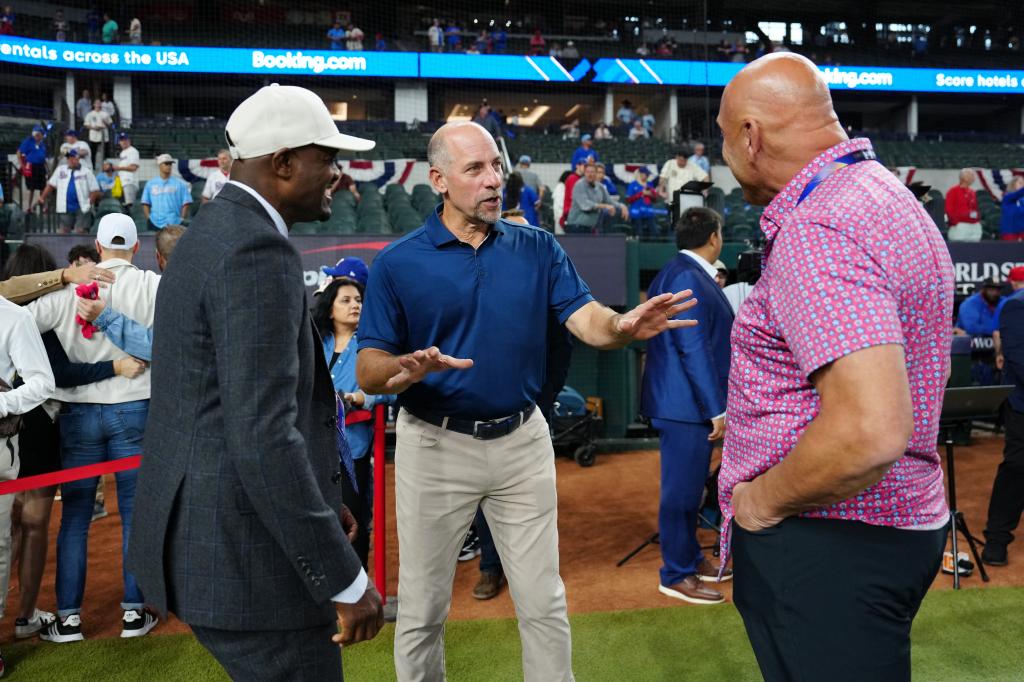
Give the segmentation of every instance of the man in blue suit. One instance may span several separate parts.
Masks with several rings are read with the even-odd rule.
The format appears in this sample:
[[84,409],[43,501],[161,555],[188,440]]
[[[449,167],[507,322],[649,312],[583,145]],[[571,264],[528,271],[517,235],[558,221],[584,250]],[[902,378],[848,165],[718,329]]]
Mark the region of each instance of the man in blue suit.
[[[683,334],[673,332],[653,338],[648,342],[640,409],[660,435],[661,463],[661,493],[659,515],[660,544],[663,558],[659,589],[662,594],[696,604],[716,604],[724,601],[724,595],[705,584],[718,578],[718,568],[703,556],[696,536],[698,515],[714,442],[724,436],[727,382],[730,363],[730,332],[734,316],[732,309],[715,280],[717,272],[713,265],[722,250],[722,219],[714,210],[701,207],[687,209],[675,223],[676,242],[680,252],[657,274],[648,291],[649,298],[665,292],[691,289],[701,304],[683,314],[700,323]],[[730,570],[722,578],[731,578]]]

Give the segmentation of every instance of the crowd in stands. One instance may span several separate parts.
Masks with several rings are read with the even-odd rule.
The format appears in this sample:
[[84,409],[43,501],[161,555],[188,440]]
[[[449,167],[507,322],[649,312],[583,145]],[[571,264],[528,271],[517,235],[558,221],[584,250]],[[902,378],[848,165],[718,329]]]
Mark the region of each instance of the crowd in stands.
[[[117,133],[117,156],[108,155],[109,117],[100,100],[94,100],[92,110],[83,118],[87,128],[93,121],[97,127],[90,129],[90,142],[81,141],[76,130],[66,129],[63,142],[55,151],[52,171],[48,171],[48,148],[45,139],[49,131],[41,125],[34,126],[30,135],[24,139],[18,149],[16,170],[21,183],[22,209],[26,214],[37,208],[44,214],[54,211],[57,215],[58,233],[90,233],[94,221],[111,212],[134,213],[137,202],[148,229],[158,230],[169,224],[186,222],[194,202],[191,185],[172,173],[175,160],[170,154],[161,154],[156,159],[159,175],[141,189],[137,174],[142,159],[128,132]],[[209,174],[201,195],[202,202],[211,200],[227,180],[231,158],[225,149],[217,152],[218,168]],[[82,101],[88,100],[88,91],[84,91]]]
[[[622,99],[612,121],[586,128],[578,118],[549,128],[550,136],[519,128],[516,116],[507,117],[482,100],[472,118],[495,137],[507,139],[511,158],[527,161],[514,169],[535,177],[529,169],[530,162],[566,159],[569,167],[559,183],[526,182],[523,190],[513,181],[510,207],[527,213],[529,221],[557,231],[620,232],[648,239],[665,236],[674,193],[687,183],[710,180],[711,164],[706,146],[698,140],[677,151],[650,136],[656,122],[649,110]],[[128,132],[117,129],[117,108],[105,93],[95,100],[87,89],[76,103],[76,129],[65,130],[61,140],[56,129],[38,124],[19,144],[14,170],[28,231],[90,232],[95,222],[110,211],[131,214],[140,230],[157,230],[168,224],[186,223],[227,182],[232,158],[224,149],[218,153],[218,169],[205,169],[191,185],[174,172],[177,161],[157,130],[138,130],[146,136],[146,156],[157,160],[158,175],[146,184],[137,178],[142,156]],[[1024,177],[1013,177],[1005,190],[994,196],[985,188],[978,192],[976,172],[965,168],[957,185],[942,192],[935,188],[922,197],[930,214],[950,241],[976,241],[982,239],[1022,240],[1024,232]],[[436,197],[428,188],[399,204],[399,196],[371,190],[376,208],[360,207],[364,188],[344,172],[337,187],[352,199],[345,201],[338,197],[340,217],[329,227],[300,227],[300,233],[405,232],[416,226]],[[723,214],[729,240],[756,242],[760,237],[760,207],[748,205],[736,192],[726,195],[713,186],[705,195],[707,204]],[[606,172],[605,163],[621,163],[669,157],[661,166]],[[212,149],[196,140],[185,147],[171,147],[193,159],[211,156]],[[960,143],[921,142],[915,147],[927,152],[957,148]],[[895,158],[904,152],[887,150],[913,143],[879,142],[879,155]],[[573,212],[575,181],[587,176],[587,162],[593,162],[593,179],[580,185]],[[640,142],[658,144],[633,153],[626,148]],[[977,143],[963,144],[965,151],[982,149]],[[411,144],[417,144],[423,132],[412,132]],[[383,159],[403,156],[398,149]],[[216,126],[210,130],[209,140],[216,139]],[[611,158],[602,158],[602,150],[611,152]],[[999,162],[989,154],[989,165]]]
[[[338,20],[312,34],[299,24],[264,27],[264,35],[246,33],[261,30],[257,24],[233,26],[236,45],[264,45],[271,34],[278,34],[281,47],[319,47],[351,51],[376,50],[455,52],[474,54],[524,54],[550,56],[573,60],[583,57],[623,56],[744,62],[776,50],[795,50],[822,64],[863,63],[865,58],[883,63],[936,65],[964,59],[962,66],[983,66],[1020,51],[1021,41],[1013,25],[980,26],[975,18],[952,19],[930,27],[907,19],[901,33],[884,26],[811,22],[802,23],[803,39],[798,43],[770,40],[765,34],[744,32],[733,18],[724,17],[704,23],[699,34],[687,13],[665,10],[663,18],[656,18],[656,10],[638,21],[594,15],[582,22],[553,31],[566,22],[539,14],[481,18],[481,13],[441,18],[424,13],[413,36],[396,33],[394,27],[383,22],[364,33],[347,13],[332,13]],[[22,35],[37,38],[106,44],[144,44],[143,21],[145,11],[116,13],[93,5],[86,11],[68,12],[57,6],[49,19],[39,15],[45,7],[36,3],[25,9],[27,21],[22,21],[15,5],[5,6],[0,16],[0,35]],[[211,34],[182,28],[152,19],[146,22],[158,28],[145,36],[147,44],[232,44],[230,33]],[[320,43],[309,42],[318,33]]]
[[987,191],[975,191],[973,187],[978,179],[974,170],[964,168],[960,171],[958,184],[946,191],[944,205],[947,229],[947,240],[952,241],[977,242],[985,238],[996,238],[1006,241],[1024,241],[1024,176],[1015,174],[1004,190],[998,205]]
[[109,44],[124,43],[138,45],[142,45],[142,23],[138,16],[132,16],[124,32],[110,13],[102,12],[94,5],[86,11],[83,22],[72,22],[65,15],[65,11],[60,8],[55,9],[52,20],[49,25],[48,35],[32,35],[19,30],[18,16],[12,5],[5,5],[0,16],[0,35],[28,35],[32,37],[49,39],[58,42],[70,41]]
[[[336,20],[326,34],[331,50],[363,51],[365,33],[354,24],[350,22],[343,28],[341,20]],[[377,33],[375,41],[375,50],[382,51],[387,49],[382,33]]]

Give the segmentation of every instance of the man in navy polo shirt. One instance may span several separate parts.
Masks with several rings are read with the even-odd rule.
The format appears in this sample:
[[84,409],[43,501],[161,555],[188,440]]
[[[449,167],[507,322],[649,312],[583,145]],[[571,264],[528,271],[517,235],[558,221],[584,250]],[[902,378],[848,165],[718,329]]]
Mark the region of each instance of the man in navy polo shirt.
[[661,295],[622,315],[596,302],[559,244],[545,230],[501,220],[502,161],[492,136],[474,122],[446,124],[435,133],[427,149],[431,184],[443,197],[443,205],[420,228],[382,250],[373,263],[359,330],[358,382],[366,392],[399,394],[396,463],[396,492],[400,558],[398,622],[395,637],[395,664],[399,681],[444,679],[443,627],[451,599],[452,582],[460,546],[480,503],[490,527],[515,601],[522,643],[524,678],[529,682],[572,681],[570,637],[564,588],[559,571],[554,455],[547,425],[535,407],[544,379],[549,311],[579,339],[597,348],[612,349],[694,322],[671,319],[694,304],[689,292]]

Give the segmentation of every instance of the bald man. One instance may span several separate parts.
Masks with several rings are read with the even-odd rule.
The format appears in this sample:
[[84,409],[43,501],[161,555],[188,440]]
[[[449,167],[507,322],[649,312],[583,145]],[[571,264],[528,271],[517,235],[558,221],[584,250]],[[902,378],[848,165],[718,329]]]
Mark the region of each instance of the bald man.
[[910,628],[922,599],[938,570],[949,518],[936,444],[943,389],[947,378],[954,279],[951,261],[939,231],[910,191],[876,161],[868,139],[848,139],[833,109],[828,87],[811,61],[791,53],[769,55],[749,64],[724,89],[718,121],[723,133],[723,156],[751,204],[767,205],[760,223],[767,239],[762,276],[740,310],[732,332],[733,355],[728,393],[726,438],[720,477],[720,500],[726,519],[722,556],[734,559],[734,596],[765,680],[910,680]]
[[443,627],[449,608],[457,556],[477,508],[481,506],[495,541],[519,619],[524,679],[530,682],[566,682],[573,679],[565,591],[559,573],[555,469],[548,425],[536,407],[544,383],[549,311],[577,338],[597,348],[611,349],[695,322],[671,319],[694,304],[689,291],[660,295],[622,315],[596,302],[557,241],[542,229],[501,219],[502,160],[493,138],[482,126],[470,122],[447,124],[437,131],[427,147],[431,183],[444,202],[422,227],[380,251],[371,270],[358,333],[357,380],[365,392],[376,394],[397,393],[401,411],[397,420],[396,493],[400,559],[398,620],[395,635],[395,665],[399,682],[445,680]]

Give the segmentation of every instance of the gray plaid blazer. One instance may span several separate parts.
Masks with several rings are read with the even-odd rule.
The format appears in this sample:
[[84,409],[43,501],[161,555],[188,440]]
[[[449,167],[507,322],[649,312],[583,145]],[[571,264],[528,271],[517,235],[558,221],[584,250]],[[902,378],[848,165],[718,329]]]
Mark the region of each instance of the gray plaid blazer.
[[215,200],[205,205],[179,242],[158,290],[153,338],[152,389],[142,468],[139,475],[128,563],[151,605],[192,625],[231,630],[276,630],[313,627],[336,619],[331,598],[355,581],[361,566],[341,527],[342,481],[336,439],[337,415],[332,382],[307,307],[299,252],[277,230],[260,203],[243,190],[228,184]]

